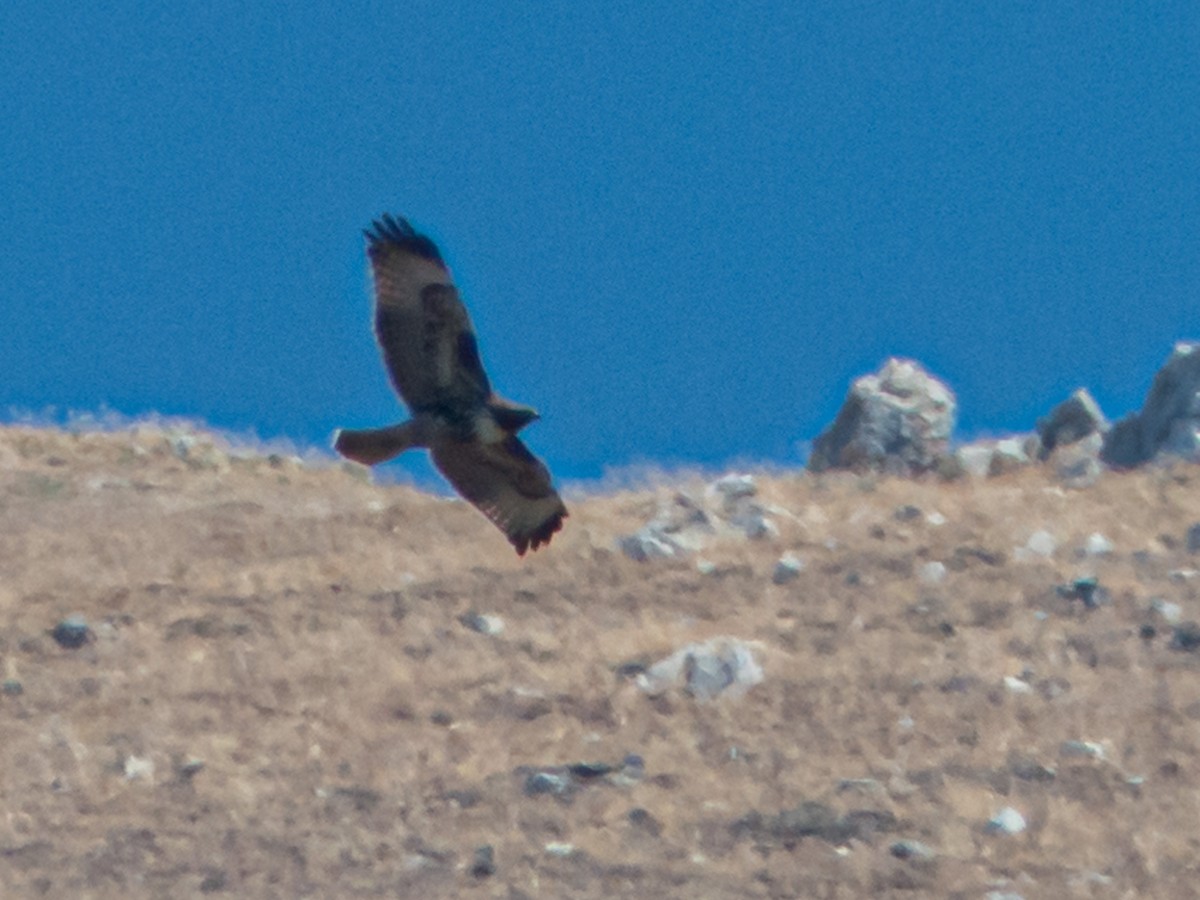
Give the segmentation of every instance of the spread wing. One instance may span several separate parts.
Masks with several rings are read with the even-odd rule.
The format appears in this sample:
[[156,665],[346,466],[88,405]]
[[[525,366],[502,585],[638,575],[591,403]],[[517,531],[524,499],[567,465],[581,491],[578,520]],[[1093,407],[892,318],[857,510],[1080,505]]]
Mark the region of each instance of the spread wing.
[[553,534],[560,530],[567,511],[560,497],[553,488],[549,471],[516,436],[509,436],[505,441],[489,444],[476,441],[441,440],[430,448],[434,464],[462,496],[483,512],[485,516],[504,532],[519,554],[549,543]]
[[442,407],[470,407],[480,405],[492,392],[479,356],[474,330],[450,274],[435,245],[428,237],[418,234],[405,219],[384,215],[365,231],[375,287],[375,333],[393,385],[406,404],[414,410]]

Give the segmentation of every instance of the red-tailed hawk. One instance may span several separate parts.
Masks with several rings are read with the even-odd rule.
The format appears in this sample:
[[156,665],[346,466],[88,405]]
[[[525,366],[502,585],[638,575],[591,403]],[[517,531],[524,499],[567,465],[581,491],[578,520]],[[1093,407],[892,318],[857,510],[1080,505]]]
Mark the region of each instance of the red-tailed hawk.
[[406,219],[384,215],[365,232],[375,288],[375,334],[393,385],[413,415],[410,421],[380,429],[336,431],[334,448],[345,457],[367,465],[381,463],[412,447],[428,448],[435,466],[459,493],[502,530],[520,555],[549,542],[568,512],[553,487],[549,471],[516,436],[521,429],[539,417],[535,410],[509,402],[494,393],[481,363],[473,327],[447,267],[432,240],[416,232]]

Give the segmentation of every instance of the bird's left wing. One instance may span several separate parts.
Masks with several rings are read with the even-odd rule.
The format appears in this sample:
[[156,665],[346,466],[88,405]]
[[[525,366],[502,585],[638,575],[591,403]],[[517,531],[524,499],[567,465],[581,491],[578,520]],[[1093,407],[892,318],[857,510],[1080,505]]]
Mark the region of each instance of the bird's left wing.
[[562,528],[563,520],[568,514],[562,499],[554,489],[549,471],[516,436],[511,436],[501,442],[489,444],[477,441],[442,440],[430,447],[434,464],[462,496],[475,506],[506,535],[519,554],[549,543],[552,536]]

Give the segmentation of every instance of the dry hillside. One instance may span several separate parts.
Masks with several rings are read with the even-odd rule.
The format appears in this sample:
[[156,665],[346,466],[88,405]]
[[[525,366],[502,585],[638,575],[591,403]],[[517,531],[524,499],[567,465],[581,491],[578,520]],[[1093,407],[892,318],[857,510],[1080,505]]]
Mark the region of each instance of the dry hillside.
[[[778,532],[756,540],[720,532],[693,557],[633,562],[615,547],[686,491],[704,504],[704,482],[574,499],[565,529],[548,548],[519,561],[498,532],[468,506],[399,486],[377,486],[354,467],[227,453],[219,440],[150,426],[103,434],[0,427],[0,883],[4,897],[481,897],[528,898],[1194,897],[1200,895],[1200,633],[1186,624],[1200,615],[1200,559],[1188,530],[1200,520],[1200,469],[1191,465],[1106,475],[1091,488],[1066,491],[1040,470],[952,483],[797,474],[758,475],[758,497]],[[721,634],[756,642],[765,679],[742,696],[703,701],[680,689],[649,697],[636,683],[640,669],[686,644]],[[64,646],[51,632],[68,615],[87,620],[82,646]],[[986,823],[1007,806],[1024,818],[1024,829],[1005,835]],[[771,576],[784,553],[804,561],[794,579],[777,585]]]

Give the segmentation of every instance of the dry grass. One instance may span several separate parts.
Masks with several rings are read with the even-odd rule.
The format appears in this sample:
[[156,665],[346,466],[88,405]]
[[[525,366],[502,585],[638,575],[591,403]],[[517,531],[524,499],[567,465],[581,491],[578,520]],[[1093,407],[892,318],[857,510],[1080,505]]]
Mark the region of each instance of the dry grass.
[[[553,546],[522,561],[474,510],[400,486],[377,487],[349,467],[308,468],[288,459],[232,458],[204,440],[182,449],[156,428],[108,434],[0,428],[0,711],[0,877],[5,897],[439,897],[982,897],[991,889],[1038,897],[1195,897],[1200,843],[1198,655],[1170,648],[1170,628],[1147,609],[1159,597],[1196,618],[1200,587],[1183,535],[1200,516],[1200,473],[1194,466],[1107,476],[1087,491],[1063,491],[1036,471],[983,482],[944,483],[794,475],[763,477],[760,499],[777,508],[778,538],[718,541],[702,553],[717,568],[702,574],[693,560],[634,563],[613,551],[615,537],[640,528],[670,491],[630,491],[578,500]],[[616,669],[720,633],[763,642],[766,681],[739,699],[699,703],[680,693],[651,700]],[[881,833],[836,843],[739,826],[753,811],[769,817],[807,801],[894,815]],[[642,755],[646,778],[631,784],[589,783],[570,800],[525,795],[520,767],[619,759]],[[1092,611],[1055,593],[1055,585],[1096,575],[1113,601]],[[60,648],[47,631],[72,612],[87,617],[96,638],[76,651]],[[1019,808],[1030,827],[1012,838],[985,834],[981,825],[1002,806]],[[1060,539],[1052,558],[1024,561],[1014,550],[1042,527]],[[932,864],[899,861],[888,850],[898,838],[918,839],[938,852]],[[773,585],[770,575],[781,552],[798,554],[807,565],[792,584]],[[502,616],[503,634],[482,636],[458,622],[470,610]],[[468,871],[476,846],[494,846],[497,872],[479,879]],[[1076,550],[1097,530],[1116,545],[1110,557],[1086,558]],[[1062,756],[1066,740],[1101,742],[1105,759]],[[926,585],[917,572],[929,560],[947,564],[945,580]],[[1023,677],[1029,693],[1007,690],[1005,676]],[[922,514],[903,521],[894,511],[907,504]],[[562,857],[545,850],[554,842],[575,848]]]

